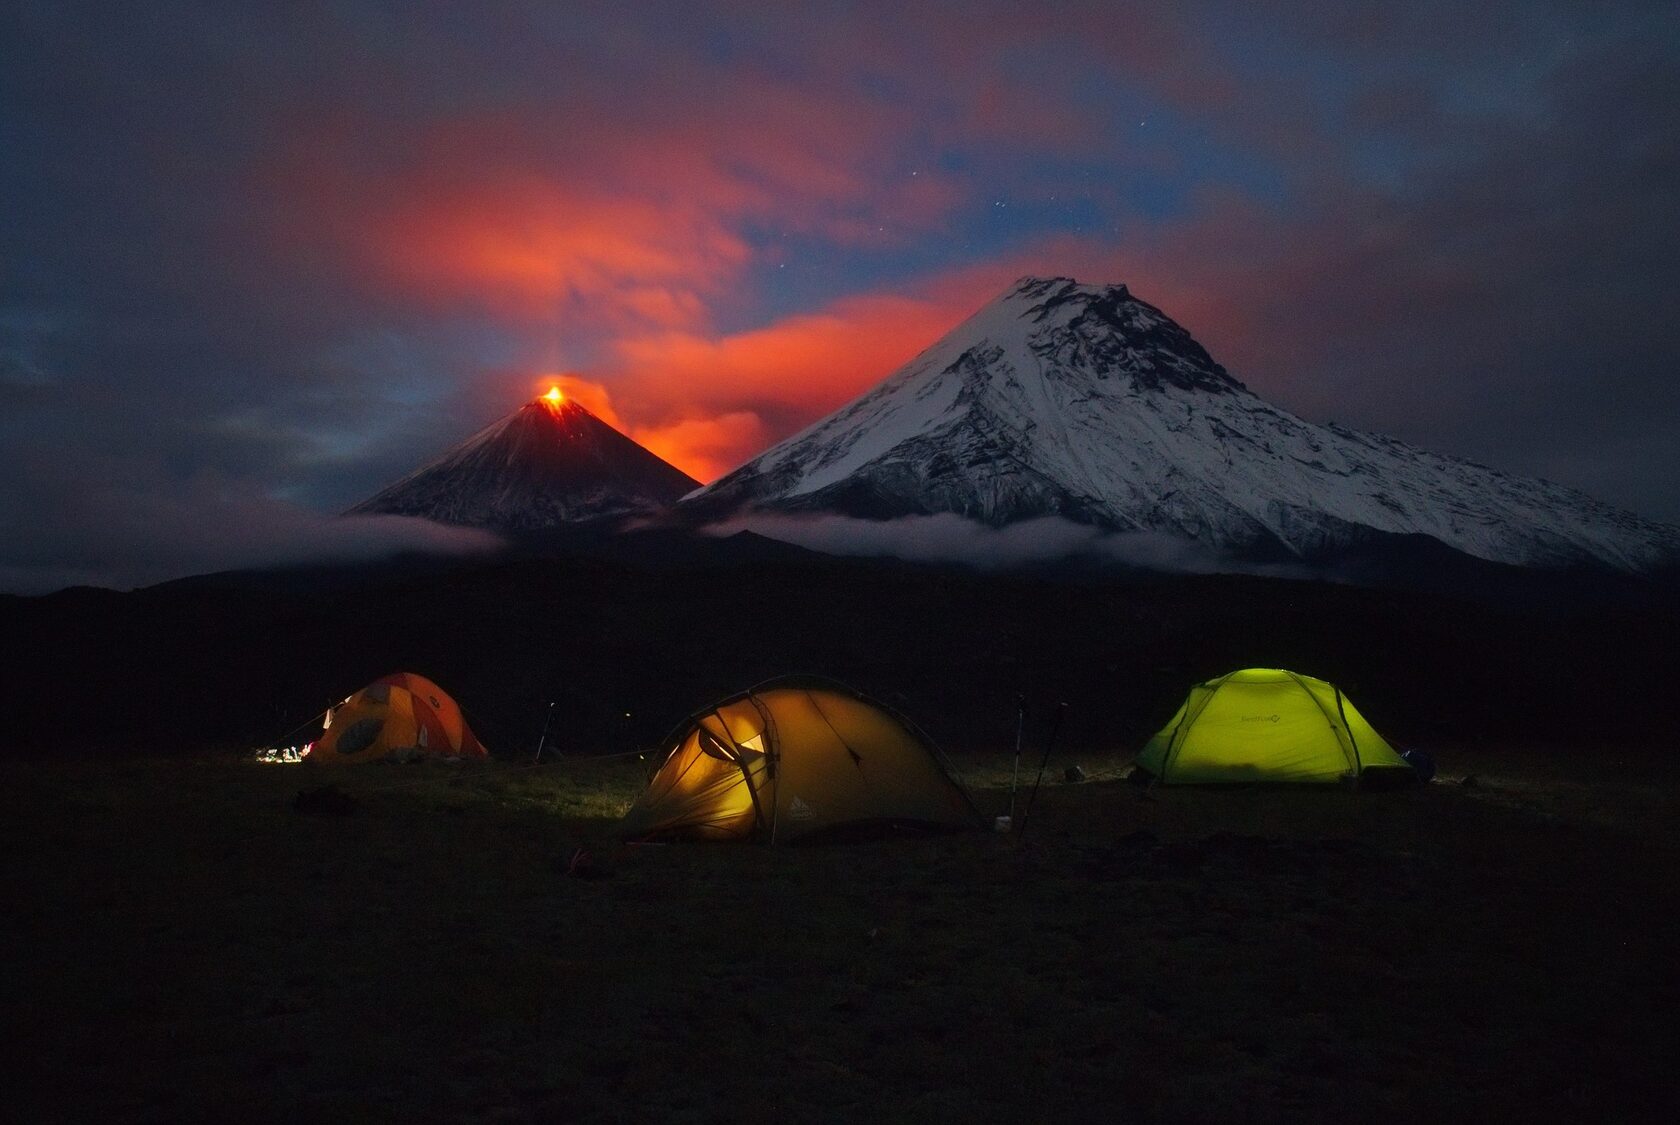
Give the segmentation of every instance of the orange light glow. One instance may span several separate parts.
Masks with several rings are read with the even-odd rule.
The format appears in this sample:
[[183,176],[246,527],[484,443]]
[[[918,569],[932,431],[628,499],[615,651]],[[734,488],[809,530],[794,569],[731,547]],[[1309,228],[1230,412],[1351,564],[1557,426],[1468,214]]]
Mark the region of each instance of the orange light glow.
[[559,387],[556,385],[550,388],[543,397],[549,402],[557,405],[563,402],[565,397]]

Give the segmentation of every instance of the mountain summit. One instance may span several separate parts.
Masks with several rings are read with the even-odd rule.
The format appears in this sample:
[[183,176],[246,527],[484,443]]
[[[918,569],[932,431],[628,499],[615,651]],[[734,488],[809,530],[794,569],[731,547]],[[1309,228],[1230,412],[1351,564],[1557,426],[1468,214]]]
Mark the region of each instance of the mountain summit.
[[1680,558],[1680,529],[1653,523],[1557,484],[1507,475],[1472,462],[1428,452],[1393,439],[1305,421],[1257,397],[1228,373],[1179,325],[1120,285],[1082,285],[1069,278],[1025,278],[862,396],[687,499],[681,507],[704,519],[752,509],[797,513],[832,513],[874,520],[950,512],[994,525],[1053,515],[1111,530],[1163,533],[1244,557],[1323,560],[1394,537],[1427,537],[1465,554],[1508,564],[1557,567],[1591,564],[1638,572]]
[[527,532],[580,521],[661,509],[696,487],[699,483],[556,390],[530,402],[355,507],[345,514],[397,514],[505,532]]

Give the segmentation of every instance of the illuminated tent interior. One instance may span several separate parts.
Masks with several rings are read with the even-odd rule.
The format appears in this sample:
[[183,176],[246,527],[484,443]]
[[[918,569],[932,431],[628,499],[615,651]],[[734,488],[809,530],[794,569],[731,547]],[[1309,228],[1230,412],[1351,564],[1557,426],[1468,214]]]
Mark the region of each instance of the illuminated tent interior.
[[488,753],[468,725],[457,702],[432,681],[417,674],[403,672],[386,676],[363,688],[326,712],[324,732],[303,757],[305,763],[335,765],[394,758],[407,760],[415,757],[484,758]]
[[1382,738],[1338,688],[1328,682],[1281,669],[1250,668],[1195,685],[1171,721],[1149,741],[1134,764],[1147,775],[1165,784],[1222,784],[1256,782],[1321,784],[1384,779],[1409,780],[1415,775],[1411,766]]
[[981,817],[937,750],[906,721],[845,687],[779,681],[728,699],[691,717],[671,736],[667,755],[648,787],[627,812],[621,831],[628,838],[763,839],[773,844],[869,826],[908,826],[953,829],[978,827]]

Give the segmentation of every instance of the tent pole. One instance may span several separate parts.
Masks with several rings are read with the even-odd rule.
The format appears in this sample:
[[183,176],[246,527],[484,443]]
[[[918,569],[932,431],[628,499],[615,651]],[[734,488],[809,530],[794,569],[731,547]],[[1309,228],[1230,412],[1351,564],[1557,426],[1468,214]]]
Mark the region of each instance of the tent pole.
[[1031,808],[1036,799],[1048,760],[1062,725],[1067,706],[1063,701],[1058,706],[1053,724],[1044,749],[1034,786],[1022,812],[1022,820],[1017,838],[1023,835]]
[[540,762],[555,703],[551,701],[545,713],[545,718],[533,760],[533,765]]
[[1009,803],[1009,822],[1012,826],[1018,781],[1026,703],[1024,695],[1017,695],[1017,729],[1015,738],[1011,785]]

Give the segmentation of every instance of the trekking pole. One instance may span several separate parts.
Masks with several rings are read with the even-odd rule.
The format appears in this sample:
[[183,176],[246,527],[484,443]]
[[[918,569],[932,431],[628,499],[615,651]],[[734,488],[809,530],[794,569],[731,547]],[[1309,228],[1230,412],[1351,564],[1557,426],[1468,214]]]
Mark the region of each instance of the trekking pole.
[[1022,740],[1026,703],[1024,695],[1017,695],[1017,729],[1015,738],[1011,785],[1009,803],[1009,824],[1013,824],[1016,795],[1022,746]]
[[1040,787],[1046,766],[1063,721],[1067,707],[1066,703],[1062,702],[1058,706],[1051,730],[1047,740],[1034,786],[1023,809],[1021,826],[1017,836],[1018,841],[1024,833],[1030,811]]
[[555,703],[551,701],[545,713],[545,718],[533,760],[533,764],[540,762]]

